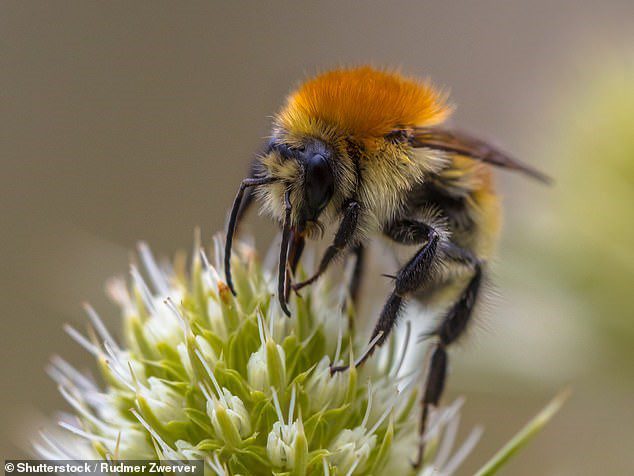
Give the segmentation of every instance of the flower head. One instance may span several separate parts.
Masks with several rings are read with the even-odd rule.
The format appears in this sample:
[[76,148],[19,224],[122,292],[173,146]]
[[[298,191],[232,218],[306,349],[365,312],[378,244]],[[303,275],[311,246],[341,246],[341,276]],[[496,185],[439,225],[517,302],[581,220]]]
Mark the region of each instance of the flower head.
[[[86,307],[90,323],[87,336],[67,326],[68,334],[96,358],[102,385],[58,357],[53,358],[49,371],[73,411],[60,422],[60,427],[43,433],[35,448],[46,458],[204,459],[211,474],[294,474],[299,475],[416,474],[410,463],[417,446],[417,390],[420,374],[402,375],[402,361],[409,337],[409,325],[392,337],[395,345],[387,345],[361,368],[330,375],[330,366],[351,362],[364,348],[363,338],[349,331],[340,292],[323,282],[292,299],[293,318],[286,318],[273,298],[274,286],[270,271],[261,267],[252,248],[242,245],[233,267],[238,297],[234,297],[204,253],[196,251],[190,271],[182,265],[158,266],[147,246],[141,244],[139,254],[144,270],[132,268],[130,285],[116,279],[108,285],[109,294],[122,310],[123,342],[114,339],[92,307]],[[478,435],[474,433],[453,457],[449,456],[458,425],[458,403],[434,412],[427,436],[429,464],[420,470],[420,474],[450,474],[473,446]]]

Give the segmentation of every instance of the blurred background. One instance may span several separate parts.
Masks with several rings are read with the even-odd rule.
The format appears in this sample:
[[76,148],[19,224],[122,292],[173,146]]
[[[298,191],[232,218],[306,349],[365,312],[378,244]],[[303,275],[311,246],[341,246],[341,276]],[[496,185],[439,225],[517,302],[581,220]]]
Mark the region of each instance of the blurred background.
[[[634,473],[634,209],[634,3],[630,0],[502,2],[476,2],[413,1],[409,2],[86,2],[4,1],[0,3],[0,143],[0,279],[2,372],[0,451],[4,458],[26,456],[15,439],[32,414],[50,414],[65,405],[43,370],[51,353],[61,353],[71,361],[89,367],[87,356],[61,331],[63,322],[84,323],[81,302],[88,299],[116,330],[119,314],[102,294],[106,278],[125,273],[137,240],[147,240],[157,254],[166,256],[191,247],[194,227],[201,226],[205,240],[221,228],[234,193],[287,91],[306,76],[333,66],[365,63],[392,66],[450,87],[458,108],[453,122],[494,142],[557,178],[549,189],[515,174],[497,173],[505,204],[505,231],[493,272],[494,295],[471,336],[454,354],[449,396],[466,395],[463,429],[481,423],[487,432],[461,472],[470,475],[559,389],[570,384],[575,394],[554,421],[505,470],[504,475],[564,475],[630,474]],[[275,232],[273,225],[253,215],[250,227],[263,251]],[[368,304],[373,320],[379,301]]]

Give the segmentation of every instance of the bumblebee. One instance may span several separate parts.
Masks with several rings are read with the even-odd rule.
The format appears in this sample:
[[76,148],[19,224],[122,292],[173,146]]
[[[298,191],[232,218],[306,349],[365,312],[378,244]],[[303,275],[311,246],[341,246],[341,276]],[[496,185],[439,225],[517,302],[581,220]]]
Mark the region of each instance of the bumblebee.
[[[242,181],[229,218],[225,255],[225,273],[228,286],[235,295],[231,277],[230,259],[234,232],[248,206],[257,198],[263,210],[283,227],[279,261],[278,298],[282,309],[289,316],[288,302],[291,289],[297,291],[317,280],[337,257],[346,253],[354,255],[355,265],[349,295],[356,301],[364,260],[364,247],[373,236],[383,235],[397,244],[416,246],[417,250],[393,277],[393,289],[387,298],[373,331],[368,350],[354,365],[361,365],[388,337],[399,318],[408,299],[416,299],[425,304],[440,303],[445,310],[430,336],[435,340],[423,393],[420,429],[424,433],[429,408],[438,404],[444,388],[448,361],[447,349],[462,336],[469,324],[499,232],[501,208],[494,186],[491,165],[522,172],[544,182],[549,181],[546,176],[481,140],[443,125],[453,111],[446,94],[431,84],[390,71],[360,67],[328,71],[305,82],[287,98],[285,106],[275,117],[270,142],[252,166],[251,176]],[[293,284],[291,280],[307,239],[321,237],[325,224],[338,221],[338,228],[314,275],[305,281]],[[332,372],[342,371],[347,367],[335,367]],[[422,442],[417,463],[422,460]]]

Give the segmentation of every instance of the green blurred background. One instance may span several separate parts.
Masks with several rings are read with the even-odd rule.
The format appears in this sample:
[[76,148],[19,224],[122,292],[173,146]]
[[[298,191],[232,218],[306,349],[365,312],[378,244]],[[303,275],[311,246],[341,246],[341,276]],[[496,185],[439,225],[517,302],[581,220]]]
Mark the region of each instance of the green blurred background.
[[[483,423],[487,432],[460,474],[470,474],[558,389],[570,383],[575,393],[558,418],[505,469],[505,475],[617,475],[634,473],[634,77],[634,5],[634,1],[535,1],[527,2],[480,1],[476,2],[178,2],[4,1],[0,3],[0,134],[2,146],[0,184],[0,279],[2,372],[0,447],[3,458],[25,456],[18,440],[37,415],[65,407],[43,369],[51,353],[60,353],[79,365],[86,356],[61,331],[63,322],[83,323],[81,301],[90,300],[114,329],[119,316],[101,292],[106,278],[124,272],[137,239],[147,239],[159,255],[190,248],[194,227],[201,226],[205,238],[223,227],[225,212],[253,154],[268,131],[270,119],[291,87],[308,74],[341,64],[391,65],[450,87],[458,106],[454,123],[494,141],[557,178],[555,187],[546,188],[515,175],[497,174],[506,206],[504,236],[493,271],[494,293],[473,335],[456,350],[448,396],[467,395],[462,427]],[[271,225],[256,217],[250,220],[262,250],[275,232]]]

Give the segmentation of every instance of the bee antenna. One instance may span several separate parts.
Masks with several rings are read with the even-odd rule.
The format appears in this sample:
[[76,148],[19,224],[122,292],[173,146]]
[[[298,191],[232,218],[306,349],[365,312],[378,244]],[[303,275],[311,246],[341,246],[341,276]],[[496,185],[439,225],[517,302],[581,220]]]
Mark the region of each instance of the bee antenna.
[[287,190],[285,196],[285,218],[283,228],[278,269],[278,299],[283,312],[290,318],[290,312],[287,306],[285,295],[286,293],[286,280],[289,279],[288,264],[288,252],[290,233],[290,227],[291,213],[292,209],[290,199],[290,190]]
[[262,178],[247,178],[242,181],[233,203],[228,226],[225,247],[224,266],[226,283],[235,297],[236,293],[233,284],[231,274],[231,269],[230,265],[233,239],[238,222],[238,216],[244,193],[246,188],[261,185],[268,184],[277,181],[271,177],[264,177]]

